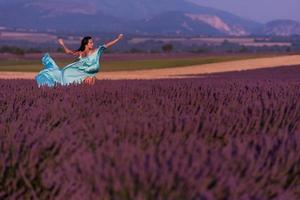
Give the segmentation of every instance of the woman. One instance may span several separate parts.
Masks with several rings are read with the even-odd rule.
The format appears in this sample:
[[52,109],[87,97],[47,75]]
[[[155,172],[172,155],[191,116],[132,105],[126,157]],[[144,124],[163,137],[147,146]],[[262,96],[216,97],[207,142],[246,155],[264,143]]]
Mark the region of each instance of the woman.
[[58,40],[59,44],[64,48],[65,53],[70,54],[75,56],[79,56],[79,60],[75,62],[68,65],[61,69],[57,66],[55,62],[47,52],[43,57],[42,62],[45,68],[39,72],[35,78],[39,87],[45,85],[51,87],[57,84],[63,85],[67,85],[73,83],[85,83],[91,85],[95,84],[95,74],[99,71],[100,67],[99,60],[104,50],[114,45],[123,38],[123,34],[119,34],[119,35],[116,39],[111,41],[106,44],[100,46],[96,49],[94,49],[93,44],[93,39],[89,36],[82,39],[80,48],[75,51],[68,49],[65,45],[63,40],[61,39]]

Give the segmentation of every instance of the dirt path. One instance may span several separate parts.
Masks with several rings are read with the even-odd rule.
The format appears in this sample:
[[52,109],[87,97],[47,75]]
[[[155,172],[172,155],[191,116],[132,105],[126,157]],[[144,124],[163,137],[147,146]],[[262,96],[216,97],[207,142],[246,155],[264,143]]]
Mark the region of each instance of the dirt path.
[[[210,64],[198,65],[182,67],[161,69],[155,69],[132,71],[104,72],[99,72],[97,75],[97,79],[149,79],[172,78],[182,78],[187,76],[185,75],[207,74],[211,73],[224,72],[246,70],[256,69],[261,68],[269,68],[274,67],[296,65],[300,65],[300,56],[296,55],[291,56],[284,56],[268,58],[251,59]],[[37,73],[27,72],[0,72],[0,79],[33,79]]]

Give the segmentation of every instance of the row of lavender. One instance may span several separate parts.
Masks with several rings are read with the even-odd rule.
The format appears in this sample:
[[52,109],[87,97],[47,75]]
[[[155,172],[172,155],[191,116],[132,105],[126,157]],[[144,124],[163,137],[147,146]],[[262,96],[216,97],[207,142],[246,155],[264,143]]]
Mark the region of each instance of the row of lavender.
[[300,129],[299,125],[300,115],[300,69],[294,67],[276,70],[260,70],[253,72],[231,73],[205,78],[174,80],[136,81],[99,81],[92,87],[83,85],[75,86],[38,89],[33,81],[18,80],[0,81],[0,199],[146,199],[152,200],[201,199],[214,200],[287,199],[291,200],[300,198]]

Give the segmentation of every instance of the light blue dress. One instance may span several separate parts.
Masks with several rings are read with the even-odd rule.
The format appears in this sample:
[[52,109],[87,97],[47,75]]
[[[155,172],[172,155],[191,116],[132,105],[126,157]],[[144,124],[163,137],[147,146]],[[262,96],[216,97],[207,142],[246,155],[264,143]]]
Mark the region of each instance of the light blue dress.
[[83,58],[79,57],[79,60],[66,66],[60,69],[55,62],[47,52],[42,58],[42,62],[45,68],[36,75],[35,79],[39,87],[43,86],[47,86],[52,87],[59,84],[62,85],[68,85],[74,83],[80,84],[86,78],[95,76],[98,71],[99,71],[100,67],[99,61],[103,52],[106,48],[105,45],[101,45],[95,52],[88,56]]

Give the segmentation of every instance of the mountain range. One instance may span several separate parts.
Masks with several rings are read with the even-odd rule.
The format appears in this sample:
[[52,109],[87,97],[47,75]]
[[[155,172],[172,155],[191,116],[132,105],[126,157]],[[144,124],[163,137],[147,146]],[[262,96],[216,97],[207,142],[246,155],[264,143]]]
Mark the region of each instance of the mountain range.
[[[118,32],[148,35],[199,35],[222,36],[226,35],[239,36],[255,34],[268,34],[281,35],[300,34],[300,26],[298,22],[283,20],[262,24],[257,22],[242,18],[231,13],[216,9],[200,6],[187,0],[83,0],[45,0],[41,1],[37,0],[10,0],[10,1],[0,1],[0,27],[30,29],[41,31],[60,31],[73,33],[92,32]],[[289,31],[285,31],[286,26]]]
[[262,32],[263,34],[268,35],[276,35],[285,36],[296,35],[300,35],[300,22],[292,20],[275,20],[268,23],[263,27]]

